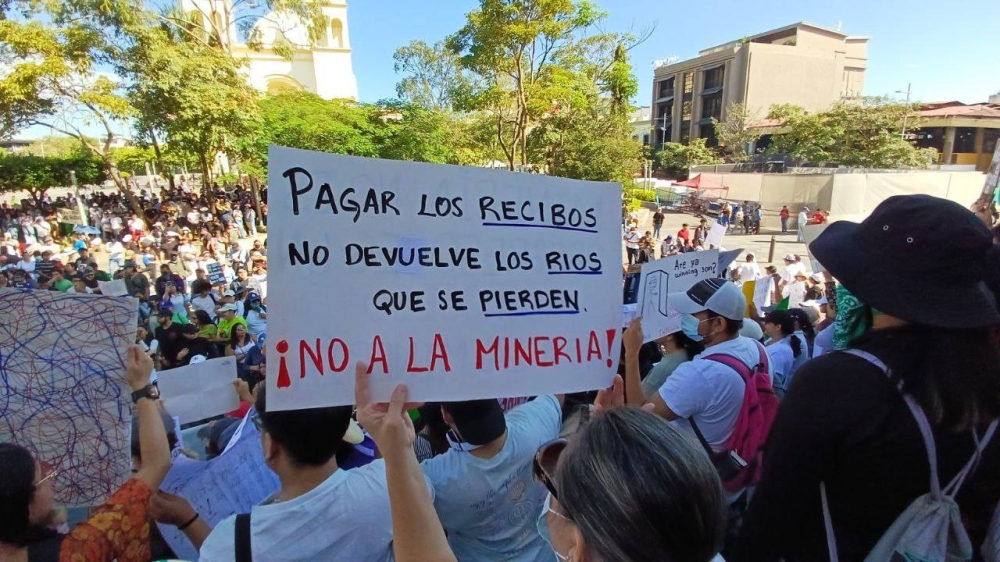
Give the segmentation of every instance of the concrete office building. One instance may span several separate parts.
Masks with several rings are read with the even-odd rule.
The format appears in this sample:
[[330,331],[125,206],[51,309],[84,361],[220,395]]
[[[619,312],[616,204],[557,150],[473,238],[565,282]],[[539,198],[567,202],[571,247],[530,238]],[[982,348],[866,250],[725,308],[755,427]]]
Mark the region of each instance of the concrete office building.
[[798,105],[812,112],[828,109],[836,101],[861,97],[867,65],[867,37],[858,37],[805,22],[801,22],[701,51],[699,57],[655,68],[652,97],[653,119],[653,143],[658,147],[664,142],[686,143],[693,138],[705,138],[710,146],[717,145],[712,118],[725,122],[727,109],[734,103],[745,103],[751,116],[763,120],[772,105],[785,103]]

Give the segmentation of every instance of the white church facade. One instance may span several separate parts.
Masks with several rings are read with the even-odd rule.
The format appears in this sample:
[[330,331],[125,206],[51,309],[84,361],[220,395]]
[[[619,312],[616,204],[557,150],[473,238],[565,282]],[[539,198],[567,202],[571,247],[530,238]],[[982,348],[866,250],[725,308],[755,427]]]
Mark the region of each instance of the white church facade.
[[[182,7],[192,21],[201,21],[205,29],[213,29],[226,42],[234,56],[248,59],[247,73],[249,83],[260,91],[271,94],[289,90],[310,91],[325,99],[342,98],[358,100],[356,77],[353,72],[347,20],[347,3],[343,0],[323,0],[321,8],[324,24],[319,38],[311,46],[306,25],[294,14],[271,12],[257,20],[250,33],[259,37],[262,48],[254,50],[238,38],[231,0],[182,0]],[[277,54],[274,49],[275,43],[284,41],[293,51],[290,58]]]

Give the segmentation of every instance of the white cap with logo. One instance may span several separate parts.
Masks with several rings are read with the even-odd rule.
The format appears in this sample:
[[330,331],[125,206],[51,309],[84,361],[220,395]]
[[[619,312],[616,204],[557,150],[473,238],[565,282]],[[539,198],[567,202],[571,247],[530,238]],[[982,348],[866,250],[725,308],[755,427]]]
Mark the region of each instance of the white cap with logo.
[[684,292],[669,293],[668,298],[668,306],[683,314],[694,314],[707,310],[729,319],[739,321],[743,320],[746,308],[746,300],[740,289],[734,284],[726,280],[717,278],[712,278],[700,281]]

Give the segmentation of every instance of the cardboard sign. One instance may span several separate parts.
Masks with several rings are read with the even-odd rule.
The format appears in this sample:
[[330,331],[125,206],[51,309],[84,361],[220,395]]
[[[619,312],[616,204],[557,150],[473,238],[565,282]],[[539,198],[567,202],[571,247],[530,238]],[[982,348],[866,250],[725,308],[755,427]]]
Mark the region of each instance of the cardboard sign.
[[224,285],[227,283],[226,279],[220,264],[216,262],[207,263],[206,272],[210,282],[213,286]]
[[397,383],[407,383],[412,401],[458,400],[581,391],[609,386],[615,373],[620,343],[621,309],[620,186],[476,168],[368,159],[273,147],[269,154],[269,236],[272,240],[268,276],[275,281],[275,293],[270,293],[268,407],[279,410],[353,403],[354,363],[368,363],[374,400],[387,400]]
[[727,227],[716,222],[710,227],[710,229],[706,239],[707,243],[712,245],[716,249],[721,248],[722,242],[727,230]]
[[204,419],[232,411],[239,407],[238,397],[232,385],[237,378],[236,359],[230,356],[213,359],[198,363],[158,372],[158,384],[165,406],[170,413],[179,417],[183,424]]
[[719,250],[706,251],[681,254],[643,264],[638,294],[639,314],[642,318],[643,338],[644,342],[651,341],[680,330],[680,315],[670,306],[668,294],[685,291],[702,279],[717,277]]

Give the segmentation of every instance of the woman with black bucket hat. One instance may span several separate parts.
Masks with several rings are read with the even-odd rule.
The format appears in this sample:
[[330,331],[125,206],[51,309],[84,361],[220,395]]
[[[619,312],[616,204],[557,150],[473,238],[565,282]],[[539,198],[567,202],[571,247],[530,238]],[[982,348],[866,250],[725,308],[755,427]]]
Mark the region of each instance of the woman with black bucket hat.
[[[1000,500],[1000,436],[993,436],[1000,413],[1000,322],[994,290],[998,253],[989,230],[974,214],[954,202],[923,195],[892,197],[882,202],[863,223],[835,222],[809,246],[812,253],[843,286],[838,298],[838,349],[848,349],[812,360],[797,372],[771,429],[762,478],[751,501],[737,550],[727,560],[859,560],[886,544],[890,526],[913,508],[913,501],[939,487],[953,496],[962,520],[951,533],[966,532],[970,541],[955,541],[967,557],[980,552],[992,515]],[[936,473],[938,484],[932,485],[931,472]]]

